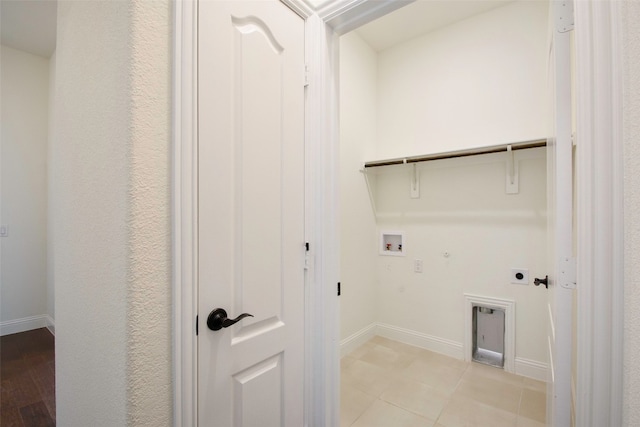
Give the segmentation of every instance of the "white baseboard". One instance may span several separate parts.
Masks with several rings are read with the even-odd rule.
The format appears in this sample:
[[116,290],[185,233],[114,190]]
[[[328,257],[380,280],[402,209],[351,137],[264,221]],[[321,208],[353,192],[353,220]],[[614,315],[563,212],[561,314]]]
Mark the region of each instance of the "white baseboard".
[[55,336],[55,322],[53,318],[51,316],[47,315],[46,316],[46,325],[47,329],[51,332],[51,334]]
[[31,330],[40,328],[47,327],[47,315],[37,315],[18,319],[0,322],[0,336],[23,332]]
[[341,358],[347,355],[360,346],[372,338],[376,335],[376,325],[377,324],[373,323],[368,326],[346,338],[340,341],[340,356]]
[[[390,325],[378,323],[372,323],[372,324],[342,340],[340,346],[340,353],[342,358],[372,338],[376,335],[421,348],[438,353],[464,361],[463,344],[458,342],[453,341]],[[548,373],[548,365],[540,362],[528,359],[515,357],[515,374],[541,381],[546,382]]]
[[516,357],[515,362],[515,374],[526,377],[534,379],[540,381],[546,382],[548,378],[548,370],[549,368],[547,364],[532,360],[528,359],[520,358]]
[[463,344],[457,342],[421,333],[414,331],[385,324],[377,324],[377,335],[411,345],[449,356],[454,358],[464,360]]

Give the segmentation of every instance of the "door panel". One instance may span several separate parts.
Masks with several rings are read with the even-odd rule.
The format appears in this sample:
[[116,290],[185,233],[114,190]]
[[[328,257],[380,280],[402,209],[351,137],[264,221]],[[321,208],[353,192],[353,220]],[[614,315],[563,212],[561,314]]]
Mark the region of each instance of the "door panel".
[[[303,386],[304,206],[304,21],[278,0],[261,1],[201,1],[199,5],[199,45],[198,90],[199,146],[198,244],[199,252],[198,420],[200,426],[302,426]],[[245,312],[253,315],[217,332],[206,328],[207,315],[215,308],[225,308],[230,320]]]
[[[238,425],[265,426],[282,426],[282,417],[281,410],[284,399],[280,380],[283,374],[282,369],[282,358],[281,353],[234,375],[234,399],[236,406],[235,420]],[[271,391],[265,394],[263,390]],[[273,389],[274,384],[277,388]]]

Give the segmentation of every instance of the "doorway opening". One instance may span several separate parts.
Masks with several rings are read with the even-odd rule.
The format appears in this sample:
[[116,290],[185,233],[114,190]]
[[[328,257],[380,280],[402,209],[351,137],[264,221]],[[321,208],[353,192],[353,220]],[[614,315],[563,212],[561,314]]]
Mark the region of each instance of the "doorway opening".
[[[611,51],[619,53],[621,52],[621,46],[617,37],[610,37],[613,33],[615,36],[617,32],[611,30],[620,17],[620,11],[616,9],[614,5],[611,5],[601,8],[594,9],[587,5],[587,7],[580,3],[581,14],[579,15],[585,19],[579,19],[580,23],[580,29],[579,33],[580,39],[585,43],[581,43],[582,48],[579,49],[580,53],[578,62],[580,71],[578,73],[584,73],[585,81],[586,83],[580,87],[581,91],[583,89],[585,93],[580,105],[592,112],[596,109],[592,109],[593,105],[592,98],[594,87],[603,89],[604,93],[610,93],[611,97],[606,97],[605,102],[608,105],[619,105],[616,103],[619,98],[620,92],[615,90],[607,92],[606,88],[610,87],[611,83],[610,79],[611,75],[616,76],[620,73],[596,73],[594,78],[593,69],[595,63],[607,63],[607,61],[599,61],[599,59],[610,56]],[[585,120],[580,127],[581,129],[585,127],[590,128],[582,132],[583,138],[586,142],[584,151],[585,155],[581,157],[584,161],[579,167],[578,176],[589,176],[592,170],[590,161],[599,158],[595,153],[597,148],[603,148],[599,145],[594,143],[592,132],[588,130],[591,129],[591,120]],[[580,237],[579,246],[583,250],[585,247],[585,254],[588,248],[599,246],[601,239],[594,238],[591,232],[588,230],[579,233]],[[579,206],[581,212],[599,212],[603,209],[607,212],[616,211],[616,208],[608,209],[611,204],[609,203],[596,203],[586,202]],[[592,342],[594,340],[585,340],[578,346],[586,351],[578,352],[578,356],[582,355],[582,359],[588,360],[584,364],[585,366],[589,365],[589,355],[592,354],[593,347]],[[600,163],[597,163],[602,166],[607,173],[617,169],[613,165],[619,159],[614,156],[612,161],[610,157],[601,158],[600,155]],[[593,40],[606,40],[605,47],[609,47],[612,49],[603,49],[595,54],[595,59],[594,61],[590,55],[585,54],[593,49]],[[592,405],[579,405],[578,410],[585,416],[587,416],[594,413],[601,414],[601,410]],[[610,338],[609,336],[603,337],[602,334],[598,335],[595,331],[587,330],[589,331],[581,331],[580,335],[582,336],[595,337],[596,342],[602,338],[603,342]],[[614,231],[606,230],[604,240],[609,238],[621,236],[622,225],[618,224]],[[609,117],[607,116],[601,120],[605,129],[608,131],[613,132],[618,128],[609,123],[605,123],[602,121],[608,121]],[[600,377],[601,384],[610,384],[611,382],[604,379],[612,377],[609,370],[605,370]],[[192,316],[184,316],[184,320],[181,316],[180,326],[186,325],[191,326],[192,322]],[[584,297],[585,293],[583,293],[578,304],[581,306],[587,306],[591,301],[590,297]],[[612,386],[614,389],[619,390],[618,383],[614,381],[611,387],[601,387],[602,395],[606,395],[608,390],[610,390]],[[608,264],[608,260],[602,260],[601,264],[596,263],[597,268],[603,267],[608,275],[611,270],[606,270],[609,266]],[[595,25],[590,20],[583,17],[592,17],[591,12],[597,19],[595,21],[605,23],[601,26]],[[615,191],[605,191],[600,193],[607,195],[605,198],[614,196],[620,192]],[[334,313],[333,304],[332,302],[329,311],[332,315],[326,318],[330,321],[338,317],[333,315]],[[320,127],[327,121],[327,117],[321,114],[320,113],[318,123],[320,123]],[[325,105],[329,104],[334,105],[331,101],[320,100],[313,105]],[[188,27],[193,20],[189,17],[180,21],[180,22],[185,21]],[[609,68],[616,70],[621,66],[614,62]],[[569,394],[566,389],[562,388],[561,390],[561,395],[567,397]],[[614,294],[619,293],[621,286],[612,287]],[[616,147],[619,147],[620,143],[620,138],[615,138],[615,134],[612,140],[616,141]],[[592,189],[593,185],[589,185],[589,180],[585,180],[586,189]],[[615,374],[622,372],[621,368],[614,373],[614,380],[620,377]],[[589,282],[584,285],[586,289],[591,289],[592,284]],[[567,407],[566,402],[559,402],[560,407]],[[600,183],[603,188],[608,186],[610,182]],[[620,177],[618,173],[617,178],[613,179],[613,182],[618,183]],[[608,299],[604,299],[602,304],[606,305],[610,303]],[[187,83],[181,86],[189,87],[190,81],[187,77]],[[183,116],[181,122],[188,123],[188,121]],[[184,405],[176,405],[181,408],[191,406],[182,404]],[[592,263],[586,263],[588,268],[592,268]],[[621,399],[618,400],[612,404],[615,406],[619,403]],[[190,147],[187,147],[184,151],[190,153]],[[616,18],[611,21],[609,13]],[[178,175],[186,180],[187,180],[188,176]],[[182,115],[189,118],[191,116],[187,113]],[[189,371],[189,367],[185,368],[180,371]],[[334,247],[331,247],[331,253],[335,253]],[[619,269],[611,269],[614,273],[619,271]],[[330,405],[335,408],[335,402],[331,402]],[[365,13],[360,14],[360,18],[366,16]],[[592,411],[588,409],[590,407],[597,408]],[[184,394],[176,393],[175,396],[181,396]],[[608,110],[618,111],[613,107]],[[591,117],[594,115],[590,113],[586,115]],[[322,138],[319,138],[323,143],[326,141]],[[619,284],[614,277],[613,282]],[[612,413],[620,413],[620,411],[612,411]],[[619,116],[619,114],[614,114],[615,118]],[[180,399],[177,399],[180,403],[184,401]],[[186,55],[190,58],[195,55]],[[323,322],[321,321],[316,324],[323,324]],[[619,356],[622,352],[615,353]],[[567,372],[570,370],[564,369],[562,370]],[[189,309],[184,311],[190,313]],[[587,194],[591,192],[587,191],[584,193]],[[331,20],[326,22],[331,24]],[[622,240],[618,239],[616,241],[620,242]],[[345,337],[344,330],[342,336]],[[331,285],[333,286],[333,281],[331,281]],[[584,311],[588,313],[589,309]],[[603,330],[607,330],[607,328],[602,328]],[[569,6],[570,2],[565,5]],[[589,385],[585,386],[590,389]],[[337,23],[337,19],[333,20]],[[330,71],[331,75],[334,71]],[[179,183],[183,183],[181,179]],[[614,202],[614,206],[618,206]],[[592,393],[588,393],[589,397]],[[191,400],[187,399],[187,403]],[[608,407],[612,405],[604,405]],[[579,415],[577,419],[581,419]],[[337,17],[342,19],[342,16]],[[321,34],[324,38],[324,33]],[[179,211],[182,212],[184,208]],[[329,77],[332,78],[333,74]],[[185,187],[189,187],[187,184]],[[620,198],[615,200],[621,200]],[[621,186],[616,188],[621,188]],[[325,340],[324,342],[329,342]]]
[[[512,402],[501,407],[493,400],[500,392],[487,388],[486,378],[506,386],[509,394],[545,405],[546,344],[546,294],[530,284],[512,285],[509,274],[512,269],[528,269],[532,275],[544,275],[546,264],[546,151],[542,148],[524,150],[514,155],[520,186],[518,193],[508,193],[504,186],[510,182],[507,152],[363,169],[363,163],[469,149],[545,138],[546,100],[547,5],[504,3],[387,45],[377,38],[395,14],[419,15],[408,6],[389,15],[386,24],[372,23],[342,37],[340,44],[341,226],[342,230],[341,285],[342,425],[360,425],[399,409],[438,423],[457,413],[453,402],[469,398],[469,388],[486,387],[485,395],[473,404],[491,406],[517,416],[544,423],[545,410],[535,411]],[[467,360],[464,294],[468,292],[482,296],[513,298],[527,320],[517,329],[531,339],[508,370],[505,348],[500,360],[505,372]],[[527,66],[528,84],[541,87],[539,91],[516,94],[524,85],[511,89],[504,71],[515,72],[521,66]],[[517,33],[537,47],[522,50]],[[428,16],[446,15],[444,2],[434,3],[440,10]],[[510,130],[504,120],[507,116],[521,123]],[[538,23],[523,29],[515,17],[521,14],[522,21]],[[423,396],[410,403],[399,396]],[[500,57],[482,49],[507,55],[502,67]],[[511,47],[519,52],[515,57],[507,53]],[[395,18],[407,27],[407,17]],[[425,409],[425,402],[442,402]],[[385,237],[402,236],[401,243]],[[498,29],[496,38],[483,38]]]
[[52,206],[54,201],[53,195],[52,146],[55,75],[55,60],[57,9],[56,2],[4,2],[0,2],[0,14],[2,30],[0,52],[2,147],[0,172],[2,185],[0,224],[1,280],[0,339],[2,391],[0,425],[53,425],[56,418],[55,395],[55,363],[54,258]]

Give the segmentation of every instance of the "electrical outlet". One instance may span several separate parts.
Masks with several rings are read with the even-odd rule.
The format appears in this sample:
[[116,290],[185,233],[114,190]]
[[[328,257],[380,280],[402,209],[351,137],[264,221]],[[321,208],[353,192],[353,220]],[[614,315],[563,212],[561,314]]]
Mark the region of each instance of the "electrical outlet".
[[515,284],[528,285],[529,283],[529,274],[528,269],[517,269],[513,268],[515,269],[511,269],[510,278],[510,282],[511,284]]
[[415,261],[414,259],[414,272],[417,273],[422,273],[423,271],[423,261],[421,260],[416,259]]

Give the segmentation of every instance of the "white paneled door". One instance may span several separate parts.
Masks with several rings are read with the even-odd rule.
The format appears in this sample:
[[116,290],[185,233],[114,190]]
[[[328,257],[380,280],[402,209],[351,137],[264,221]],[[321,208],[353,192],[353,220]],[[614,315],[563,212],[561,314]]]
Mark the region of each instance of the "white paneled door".
[[[198,425],[221,427],[303,426],[304,336],[304,50],[304,20],[278,0],[244,1],[204,1],[199,2],[198,21],[198,285]],[[237,320],[244,312],[252,315]]]

